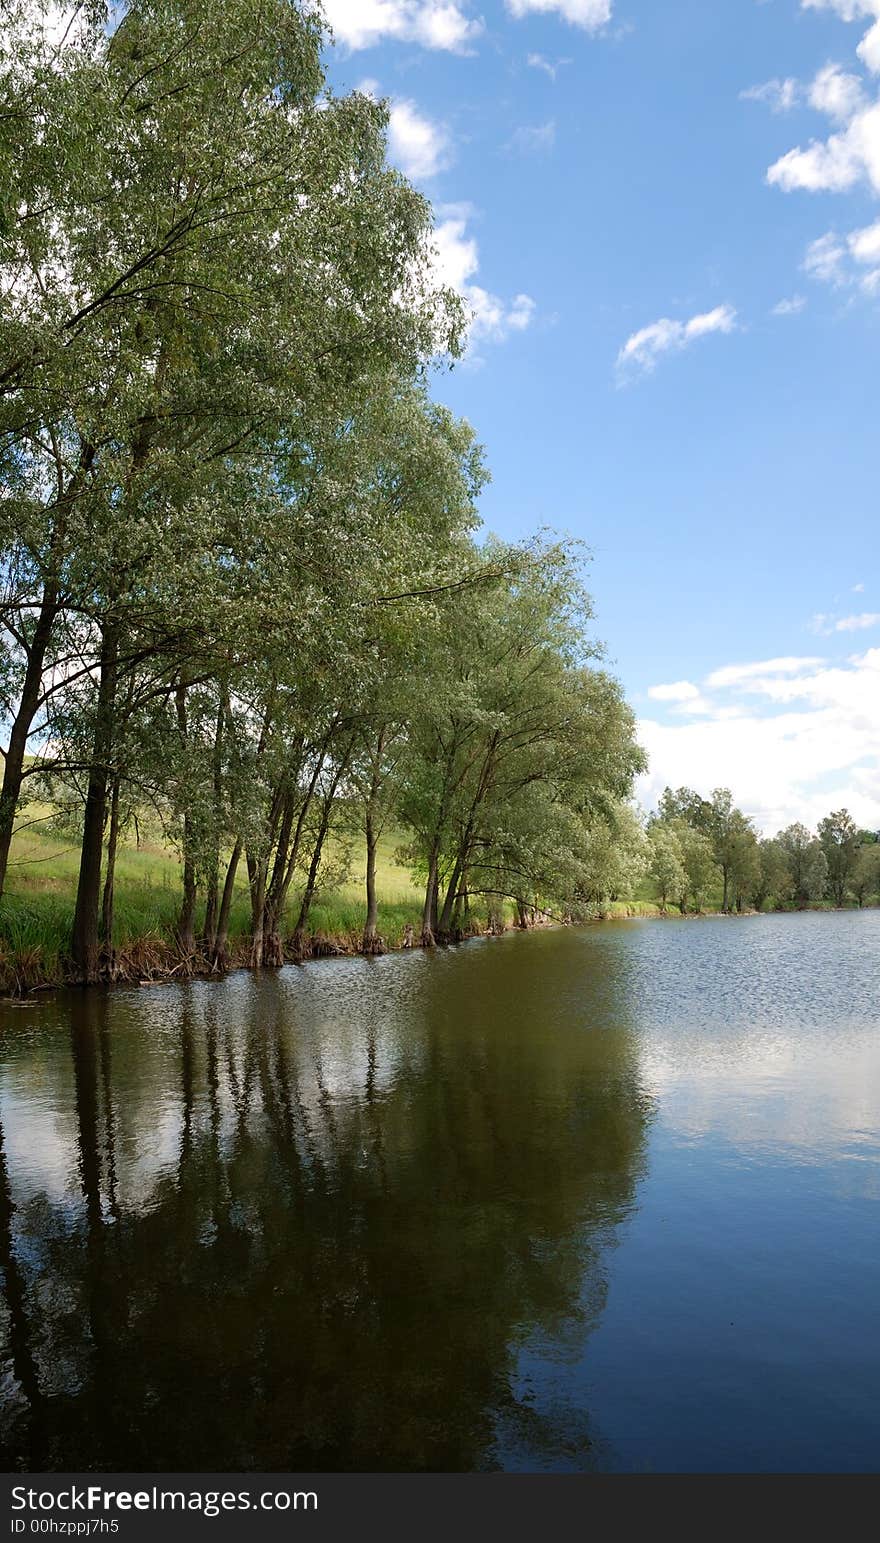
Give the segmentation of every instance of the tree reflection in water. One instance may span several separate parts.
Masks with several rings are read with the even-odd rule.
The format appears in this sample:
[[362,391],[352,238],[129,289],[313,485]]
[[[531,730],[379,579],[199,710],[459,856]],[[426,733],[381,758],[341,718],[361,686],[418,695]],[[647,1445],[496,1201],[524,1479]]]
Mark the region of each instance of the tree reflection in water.
[[634,1199],[650,1109],[641,1093],[623,993],[613,980],[595,981],[589,1007],[554,977],[552,939],[479,945],[442,956],[347,962],[145,993],[84,992],[43,1007],[26,1032],[8,1031],[0,1072],[0,1105],[16,1139],[0,1148],[0,1262],[3,1278],[3,1434],[11,1466],[31,1470],[465,1470],[496,1467],[512,1449],[526,1466],[592,1466],[601,1450],[585,1409],[541,1409],[518,1389],[517,1362],[523,1346],[539,1341],[550,1358],[580,1347],[603,1310],[605,1253]]

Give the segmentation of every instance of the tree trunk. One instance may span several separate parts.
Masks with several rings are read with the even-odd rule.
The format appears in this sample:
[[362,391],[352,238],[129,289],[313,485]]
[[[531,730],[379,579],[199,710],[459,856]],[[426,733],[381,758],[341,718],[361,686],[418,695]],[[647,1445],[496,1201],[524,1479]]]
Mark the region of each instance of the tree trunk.
[[115,954],[113,943],[115,868],[118,844],[120,789],[120,778],[117,774],[113,779],[106,861],[106,872],[103,892],[101,930],[107,967],[113,975]]
[[75,982],[84,984],[96,981],[99,976],[99,914],[101,895],[101,875],[107,791],[112,750],[118,650],[118,631],[115,623],[107,623],[103,630],[99,668],[100,675],[92,758],[86,796],[80,866],[71,944],[71,955]]
[[255,859],[248,853],[247,858],[251,904],[251,943],[250,960],[252,968],[261,968],[263,961],[263,951],[265,916],[265,897],[267,874],[267,866],[264,859]]
[[[193,845],[192,820],[184,808],[183,823],[183,894],[178,926],[178,942],[185,957],[190,960],[195,952],[196,869]],[[188,740],[188,730],[186,700],[187,682],[181,677],[178,683],[175,694],[177,719],[182,751],[185,753]]]
[[306,884],[294,933],[297,951],[302,954],[306,926],[312,901],[317,885],[317,878],[324,843],[328,832],[338,785],[349,763],[354,742],[352,738],[338,763],[328,790],[323,800],[319,829],[311,860]]
[[183,896],[178,926],[178,939],[180,947],[185,957],[192,958],[195,953],[195,917],[197,894],[195,860],[190,847],[189,822],[185,816],[184,825],[184,841]]
[[422,946],[433,946],[436,940],[439,882],[439,856],[435,849],[430,854],[422,921]]
[[45,591],[35,630],[29,647],[25,675],[18,711],[13,722],[6,753],[0,802],[0,897],[3,892],[16,813],[22,787],[24,762],[29,736],[38,707],[45,657],[57,613],[57,597],[55,588]]
[[437,924],[436,933],[439,940],[447,941],[451,935],[455,904],[458,894],[459,884],[463,868],[463,857],[461,852],[456,858],[446,893],[442,910]]
[[376,885],[376,855],[378,840],[378,834],[375,827],[372,808],[368,807],[366,814],[365,828],[366,844],[366,897],[367,907],[362,946],[362,951],[366,954],[376,952],[377,938],[378,911]]
[[219,900],[219,851],[214,856],[209,868],[206,886],[206,900],[203,939],[206,954],[210,957],[213,952],[216,943]]
[[219,899],[219,880],[220,836],[222,811],[224,731],[227,707],[226,689],[224,684],[220,692],[212,762],[213,804],[213,823],[206,889],[206,902],[203,935],[205,951],[209,957],[213,954],[217,934]]
[[237,871],[243,847],[242,837],[238,837],[234,846],[227,869],[218,917],[217,929],[211,957],[213,969],[224,969],[227,961],[227,949],[231,908]]
[[266,917],[264,944],[264,962],[279,967],[284,963],[284,949],[281,936],[281,930],[288,892],[296,869],[305,822],[311,806],[319,777],[325,763],[327,750],[336,720],[325,737],[313,769],[305,795],[301,803],[291,842],[290,829],[295,801],[291,792],[289,802],[289,817],[286,811],[265,907]]

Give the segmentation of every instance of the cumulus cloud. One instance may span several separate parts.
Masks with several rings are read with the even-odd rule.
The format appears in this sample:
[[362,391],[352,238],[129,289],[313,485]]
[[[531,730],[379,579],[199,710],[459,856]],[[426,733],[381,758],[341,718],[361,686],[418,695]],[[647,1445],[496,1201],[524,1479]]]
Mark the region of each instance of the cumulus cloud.
[[507,9],[517,20],[531,13],[554,14],[571,24],[592,32],[597,31],[608,24],[612,15],[612,0],[506,0]]
[[[413,101],[405,99],[392,99],[389,104],[388,147],[389,159],[409,177],[418,180],[427,179],[448,168],[453,158],[451,137],[444,126],[424,116]],[[378,83],[371,79],[364,79],[358,87],[359,92],[373,99],[381,95]]]
[[[805,146],[799,145],[784,154],[768,168],[767,182],[786,191],[841,192],[866,183],[875,193],[880,193],[880,102],[867,93],[865,80],[836,63],[828,63],[818,72],[805,94],[810,106],[834,120],[839,128],[825,139],[815,137]],[[869,20],[873,23],[857,48],[858,57],[869,73],[880,73],[880,0],[802,0],[803,8],[832,10],[846,21]],[[784,82],[796,92],[797,83]]]
[[412,101],[401,100],[392,103],[389,121],[389,150],[391,158],[407,176],[416,179],[430,178],[449,166],[451,159],[451,142],[446,129],[422,115]]
[[771,315],[784,317],[799,314],[806,307],[806,299],[802,296],[797,294],[791,297],[783,298],[773,307]]
[[838,64],[828,64],[818,72],[808,91],[808,100],[811,106],[836,120],[845,122],[853,116],[864,103],[864,93],[862,83],[858,76],[846,72]]
[[653,370],[662,355],[671,351],[681,351],[698,339],[712,333],[729,333],[735,329],[737,313],[731,305],[723,304],[706,313],[698,314],[685,322],[668,318],[662,318],[635,332],[629,337],[619,352],[617,362],[619,372],[625,376],[634,370],[647,373]]
[[747,88],[740,92],[740,99],[760,102],[769,106],[774,113],[783,113],[789,111],[798,103],[801,88],[796,80],[790,77],[783,79],[775,78],[758,85]]
[[767,181],[787,191],[846,191],[865,181],[876,192],[880,192],[880,104],[876,103],[856,113],[843,131],[834,134],[824,141],[813,140],[806,149],[798,147],[781,156],[767,171]]
[[673,704],[671,722],[649,717],[639,723],[639,737],[650,756],[650,770],[639,789],[642,802],[652,807],[665,785],[730,786],[736,799],[770,833],[798,818],[811,826],[832,807],[847,806],[860,824],[880,829],[880,719],[875,706],[880,697],[880,647],[833,664],[816,657],[788,657],[727,665],[713,672],[697,691],[710,710],[681,722],[682,703]]
[[[766,179],[786,191],[844,192],[865,184],[876,194],[880,194],[880,101],[868,94],[868,82],[837,64],[828,64],[817,73],[808,92],[809,105],[833,118],[840,127],[825,140],[815,139],[808,145],[790,150],[769,168]],[[880,294],[880,220],[843,234],[831,229],[810,242],[803,261],[804,272],[816,280],[838,287],[858,290],[867,295]],[[880,73],[880,0],[801,0],[805,9],[832,10],[845,21],[869,20],[873,22],[856,51],[869,72]]]
[[472,44],[482,31],[482,22],[471,17],[457,0],[322,0],[324,13],[337,41],[354,51],[370,47],[387,40],[420,44],[427,48],[461,53],[470,51]]
[[439,280],[461,294],[470,313],[469,340],[471,347],[481,342],[502,342],[512,334],[524,332],[532,322],[536,307],[535,302],[528,294],[520,293],[507,302],[474,281],[480,267],[478,243],[467,227],[472,211],[468,205],[453,205],[439,208],[440,221],[435,229],[434,239],[436,251],[435,267]]
[[869,71],[874,74],[880,73],[880,19],[868,31],[857,49],[857,53]]

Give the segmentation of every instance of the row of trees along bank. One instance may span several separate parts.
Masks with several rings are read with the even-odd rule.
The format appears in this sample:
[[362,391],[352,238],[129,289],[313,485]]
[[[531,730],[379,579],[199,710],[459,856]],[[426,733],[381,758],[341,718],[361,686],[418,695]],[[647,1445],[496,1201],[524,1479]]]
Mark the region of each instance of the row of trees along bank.
[[0,892],[21,808],[36,794],[80,845],[69,953],[71,978],[89,982],[115,970],[116,855],[139,811],[151,807],[182,858],[175,950],[183,966],[227,962],[232,896],[245,880],[250,901],[250,960],[258,966],[307,951],[313,897],[342,872],[355,809],[366,848],[365,949],[380,946],[375,850],[383,829],[408,832],[403,859],[424,881],[423,940],[444,940],[466,929],[473,904],[578,915],[602,886],[641,757],[618,683],[598,666],[576,549],[543,537],[521,547],[477,539],[477,499],[487,474],[471,428],[431,400],[426,362],[459,354],[466,322],[459,299],[434,280],[430,206],[386,160],[387,109],[361,93],[334,97],[322,76],[324,34],[317,8],[288,0],[132,0],[114,29],[103,5],[79,7],[65,37],[49,36],[30,5],[6,5],[0,59],[0,439],[3,648],[0,677],[7,731],[0,810]]
[[734,805],[730,789],[715,789],[708,800],[686,786],[675,790],[666,787],[656,814],[648,821],[649,871],[662,911],[675,902],[683,912],[702,910],[710,899],[719,894],[722,911],[793,907],[801,909],[825,899],[838,908],[852,901],[860,906],[880,896],[880,840],[877,832],[861,831],[844,808],[820,820],[816,834],[800,823],[792,824],[771,838],[759,838],[752,821]]

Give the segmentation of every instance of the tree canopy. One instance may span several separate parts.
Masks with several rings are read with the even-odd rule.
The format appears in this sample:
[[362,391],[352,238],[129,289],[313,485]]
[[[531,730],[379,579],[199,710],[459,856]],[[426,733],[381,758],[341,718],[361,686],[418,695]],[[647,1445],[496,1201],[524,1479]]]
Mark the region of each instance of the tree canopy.
[[132,0],[120,14],[98,4],[78,8],[59,37],[32,6],[11,4],[0,60],[0,610],[4,714],[8,727],[0,808],[0,892],[19,808],[35,793],[51,803],[82,851],[69,955],[73,976],[87,981],[113,970],[116,856],[127,825],[148,804],[182,857],[178,942],[182,958],[226,962],[231,896],[245,878],[251,902],[251,962],[276,963],[304,946],[314,894],[344,867],[347,844],[364,839],[368,862],[364,947],[379,946],[370,857],[382,828],[405,830],[401,860],[425,878],[424,940],[457,935],[473,901],[574,916],[642,862],[626,803],[642,761],[630,712],[591,639],[578,550],[548,536],[514,548],[481,535],[477,503],[488,472],[473,431],[432,397],[433,363],[459,353],[466,319],[461,299],[435,280],[432,209],[386,158],[387,107],[362,93],[334,96],[321,67],[325,33],[318,8],[292,0]]

